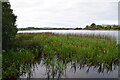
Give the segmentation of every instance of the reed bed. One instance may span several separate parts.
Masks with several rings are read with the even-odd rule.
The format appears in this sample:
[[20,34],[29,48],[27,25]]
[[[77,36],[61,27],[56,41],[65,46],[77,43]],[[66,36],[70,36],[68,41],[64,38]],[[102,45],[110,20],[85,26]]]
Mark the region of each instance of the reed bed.
[[[118,59],[118,50],[116,46],[116,42],[113,40],[109,40],[108,38],[99,36],[81,36],[75,35],[77,36],[71,35],[61,35],[46,33],[38,34],[34,34],[30,33],[32,34],[20,34],[16,35],[19,37],[23,37],[22,38],[23,40],[20,41],[25,41],[23,38],[28,39],[33,42],[36,42],[36,44],[40,44],[41,48],[39,48],[42,53],[44,53],[46,55],[51,56],[52,59],[53,57],[53,55],[57,55],[62,58],[78,57],[78,59],[89,57],[95,59],[97,59],[97,62],[103,63],[104,62],[111,62]],[[26,46],[25,44],[24,47]],[[30,45],[33,46],[35,45]]]
[[[14,44],[12,52],[11,50],[4,54],[3,55],[3,62],[4,69],[3,74],[4,72],[5,76],[15,76],[12,74],[16,74],[20,70],[20,66],[22,66],[26,64],[34,62],[37,58],[42,58],[45,65],[50,66],[48,67],[52,69],[50,70],[59,70],[59,72],[69,63],[71,63],[74,67],[76,61],[80,65],[95,66],[99,66],[103,65],[107,68],[111,68],[110,65],[118,65],[118,58],[119,60],[118,53],[118,46],[120,45],[116,45],[116,41],[112,39],[109,39],[109,37],[101,36],[97,36],[91,35],[93,36],[84,35],[86,36],[80,35],[69,35],[71,34],[65,35],[61,35],[49,33],[24,33],[26,34],[20,33],[21,34],[17,34],[15,43]],[[23,69],[26,73],[27,70],[23,68]],[[19,69],[18,67],[15,66],[19,65]],[[20,50],[22,49],[23,51]],[[11,70],[13,71],[10,71]]]

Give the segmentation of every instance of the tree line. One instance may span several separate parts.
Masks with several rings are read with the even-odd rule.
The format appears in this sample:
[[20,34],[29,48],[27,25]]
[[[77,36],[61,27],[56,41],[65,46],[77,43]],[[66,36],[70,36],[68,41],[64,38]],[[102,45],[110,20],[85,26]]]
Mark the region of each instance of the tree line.
[[83,29],[90,30],[120,30],[120,25],[97,25],[94,23],[90,24],[92,25],[88,25]]
[[120,25],[97,25],[94,23],[90,24],[92,25],[86,25],[86,27],[84,28],[79,27],[75,28],[57,28],[43,27],[44,28],[32,27],[22,28],[18,28],[18,30],[120,30]]

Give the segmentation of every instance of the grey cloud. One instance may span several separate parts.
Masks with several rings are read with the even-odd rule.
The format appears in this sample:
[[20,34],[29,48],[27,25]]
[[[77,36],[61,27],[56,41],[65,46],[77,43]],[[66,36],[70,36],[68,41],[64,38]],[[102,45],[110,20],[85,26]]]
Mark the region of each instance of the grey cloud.
[[[49,27],[50,26],[59,27],[63,26],[65,27],[80,26],[84,27],[85,25],[90,24],[93,22],[96,22],[98,24],[102,24],[100,23],[106,24],[115,23],[116,25],[117,19],[117,1],[119,0],[109,0],[111,2],[106,1],[106,2],[102,0],[98,2],[95,2],[95,0],[91,0],[90,2],[87,0],[85,0],[83,3],[83,0],[63,0],[29,0],[23,1],[25,0],[10,0],[11,3],[15,13],[18,17],[17,21],[18,27],[23,27],[34,26],[38,27],[39,26],[45,26]],[[116,2],[113,2],[114,1]]]

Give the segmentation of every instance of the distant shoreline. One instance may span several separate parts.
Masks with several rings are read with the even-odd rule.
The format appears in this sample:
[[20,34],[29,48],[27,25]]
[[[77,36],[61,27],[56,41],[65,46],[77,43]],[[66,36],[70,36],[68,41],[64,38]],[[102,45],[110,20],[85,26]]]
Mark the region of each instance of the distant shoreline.
[[[37,29],[34,30],[34,29],[33,30],[18,30],[18,31],[35,31],[35,30],[37,31],[40,30],[40,29],[37,30]],[[62,30],[62,29],[41,29],[41,30]],[[101,30],[101,31],[120,31],[120,30]],[[91,31],[97,31],[97,30],[91,30]],[[82,29],[82,30],[87,30],[87,29]],[[71,30],[74,30],[74,29],[71,29]],[[98,30],[99,32],[100,30]],[[64,30],[64,29],[63,29]],[[70,29],[69,30],[70,30]]]
[[60,28],[54,27],[55,28],[49,27],[32,27],[22,28],[18,28],[18,30],[120,30],[120,25],[97,25],[94,23],[90,24],[92,25],[85,25],[87,26],[83,28],[79,27],[71,28],[66,28],[62,27],[64,28]]

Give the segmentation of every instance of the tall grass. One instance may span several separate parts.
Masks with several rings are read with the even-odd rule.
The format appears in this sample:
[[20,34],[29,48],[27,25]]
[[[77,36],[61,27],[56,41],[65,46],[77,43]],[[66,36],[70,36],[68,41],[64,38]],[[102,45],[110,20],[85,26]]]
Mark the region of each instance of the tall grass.
[[[61,73],[63,72],[61,71],[65,69],[67,64],[71,64],[74,69],[76,69],[75,64],[76,66],[76,63],[80,65],[80,67],[83,67],[84,65],[91,66],[96,66],[100,67],[101,68],[98,70],[103,72],[103,67],[101,67],[99,66],[103,65],[107,70],[111,69],[110,65],[118,65],[118,58],[119,60],[118,53],[118,49],[115,41],[114,40],[110,40],[107,38],[99,36],[86,36],[60,35],[53,34],[47,33],[37,34],[28,33],[24,33],[26,34],[17,34],[16,39],[16,40],[13,47],[15,49],[9,51],[7,55],[7,53],[3,54],[4,59],[3,62],[4,62],[3,67],[5,71],[3,71],[5,75],[11,75],[11,76],[17,72],[18,72],[17,68],[20,68],[20,66],[24,66],[26,63],[30,63],[36,59],[37,58],[43,58],[43,61],[46,66],[51,69],[51,74],[55,75],[61,75],[59,74],[58,73]],[[18,63],[19,67],[17,65]],[[57,70],[59,72],[57,73]],[[22,48],[22,52],[21,50]],[[11,63],[12,62],[14,63]],[[24,71],[24,68],[23,69]]]
[[118,59],[118,52],[117,48],[116,43],[115,41],[106,39],[101,37],[100,38],[95,36],[96,37],[91,36],[93,37],[84,36],[86,37],[82,36],[83,37],[79,36],[59,35],[50,34],[48,33],[49,34],[43,33],[45,34],[19,34],[16,36],[20,39],[18,41],[22,43],[17,45],[25,48],[28,47],[31,49],[35,49],[34,48],[38,50],[43,51],[41,52],[45,54],[43,55],[51,56],[52,59],[54,55],[57,55],[62,58],[66,58],[77,57],[77,59],[80,59],[85,57],[89,57],[95,59],[97,59],[97,62],[103,63],[104,62],[111,62]]

